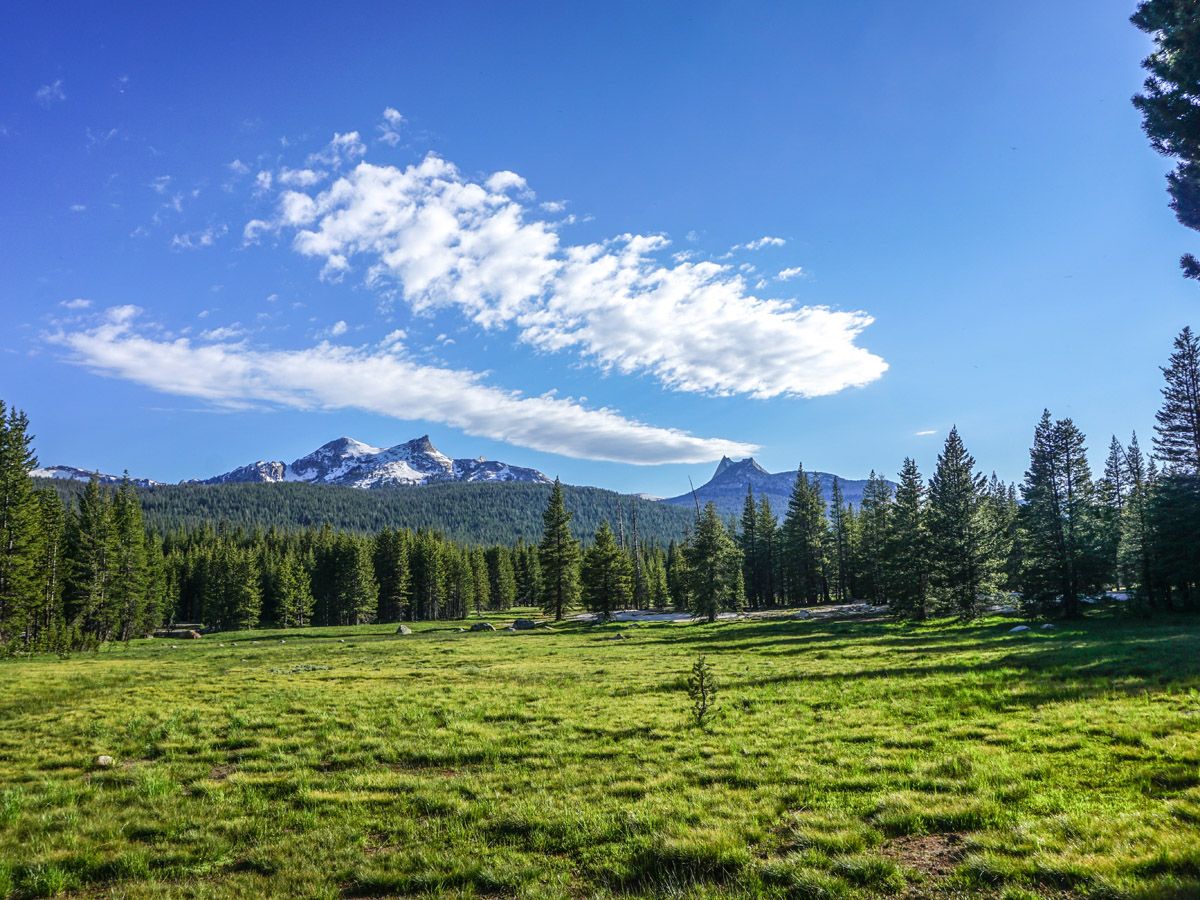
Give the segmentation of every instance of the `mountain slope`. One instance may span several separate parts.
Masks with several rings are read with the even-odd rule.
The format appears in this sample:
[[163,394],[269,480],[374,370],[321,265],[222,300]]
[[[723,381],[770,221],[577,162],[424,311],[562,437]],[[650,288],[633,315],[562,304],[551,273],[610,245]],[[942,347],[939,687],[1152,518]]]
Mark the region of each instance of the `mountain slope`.
[[484,459],[451,459],[436,449],[427,435],[389,448],[377,448],[347,437],[338,438],[289,464],[279,461],[259,461],[199,482],[205,484],[300,482],[344,486],[366,489],[406,485],[424,485],[447,482],[522,482],[548,484],[551,480],[537,470]]
[[[95,478],[102,484],[118,484],[122,482],[123,476],[87,471],[69,466],[56,465],[43,468],[34,469],[30,474],[33,478],[54,479],[86,483]],[[133,484],[140,487],[150,487],[159,484],[149,479],[138,479],[130,478]]]
[[[228,526],[246,528],[318,528],[327,523],[332,528],[371,534],[388,527],[437,530],[453,540],[479,544],[510,544],[520,539],[535,543],[542,534],[542,516],[552,488],[546,484],[509,481],[505,482],[443,482],[420,486],[382,487],[372,490],[320,483],[250,483],[161,485],[139,490],[147,526],[160,533],[176,529]],[[693,522],[693,511],[596,488],[563,485],[567,509],[575,513],[571,525],[574,535],[589,541],[602,520],[608,520],[615,528],[623,515],[628,532],[631,508],[636,505],[639,534],[649,542],[663,544],[682,537]],[[54,487],[64,497],[76,497],[85,487],[81,482],[58,479],[38,484]]]
[[[696,489],[695,498],[689,493],[666,499],[662,503],[680,506],[692,506],[697,498],[702,505],[713,501],[723,515],[741,514],[748,487],[753,490],[756,500],[766,495],[777,516],[782,520],[795,482],[796,472],[769,473],[752,458],[734,461],[725,456],[718,465],[710,481]],[[867,481],[844,479],[829,473],[809,472],[809,477],[816,476],[827,503],[831,494],[833,480],[837,477],[846,502],[859,509]]]

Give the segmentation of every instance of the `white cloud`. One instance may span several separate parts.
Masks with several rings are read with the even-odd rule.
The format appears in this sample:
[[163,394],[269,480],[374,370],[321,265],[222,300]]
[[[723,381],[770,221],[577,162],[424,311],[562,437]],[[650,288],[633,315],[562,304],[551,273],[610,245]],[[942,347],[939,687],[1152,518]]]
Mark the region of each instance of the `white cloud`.
[[200,338],[205,340],[217,342],[224,342],[236,339],[244,336],[245,331],[239,324],[235,323],[227,326],[220,326],[201,332]]
[[77,204],[72,204],[69,208],[71,212],[81,213],[87,211],[87,206],[83,204],[75,203]]
[[255,179],[255,193],[264,193],[272,188],[273,180],[273,176],[271,172],[266,170],[262,170],[257,173]]
[[343,320],[339,320],[330,327],[329,332],[330,336],[340,336],[345,334],[348,329],[347,323]]
[[400,130],[405,121],[404,117],[396,109],[389,107],[383,111],[383,121],[376,127],[380,133],[379,140],[393,147],[397,146],[402,138]]
[[179,234],[175,234],[172,238],[170,245],[172,249],[181,249],[185,250],[206,248],[211,246],[228,232],[228,227],[223,225],[209,227],[199,231]]
[[66,97],[64,89],[64,83],[62,79],[57,79],[50,84],[42,85],[35,93],[35,98],[42,106],[49,107],[55,103],[65,101]]
[[528,207],[502,190],[524,181],[500,172],[483,185],[464,179],[454,165],[433,155],[405,169],[361,163],[319,193],[283,192],[274,226],[293,231],[293,247],[299,253],[324,260],[321,278],[336,281],[349,272],[353,258],[365,259],[367,283],[386,289],[396,286],[416,311],[453,305],[483,328],[515,327],[520,340],[544,350],[575,352],[603,369],[651,376],[675,390],[768,398],[781,395],[822,396],[875,381],[888,364],[854,342],[873,321],[869,314],[758,298],[738,271],[714,262],[660,259],[669,243],[664,236],[625,234],[597,244],[562,244],[552,224],[527,217]]
[[786,244],[786,240],[778,237],[770,236],[764,236],[743,244],[734,245],[731,250],[743,250],[755,251],[767,246],[782,246]]
[[394,332],[381,346],[355,348],[325,343],[299,350],[254,350],[242,344],[219,343],[196,345],[185,338],[155,339],[135,331],[136,306],[110,308],[101,322],[91,329],[53,334],[49,340],[70,350],[72,361],[104,375],[126,379],[169,394],[197,398],[228,408],[264,406],[306,410],[356,409],[406,420],[426,420],[461,429],[465,433],[542,451],[580,458],[640,464],[704,462],[724,456],[746,456],[758,448],[744,443],[695,436],[681,430],[656,427],[631,420],[608,408],[587,408],[578,401],[548,394],[531,397],[485,384],[476,372],[418,364],[405,355],[401,335]]
[[540,204],[540,208],[544,211],[551,214],[556,214],[564,212],[567,205],[565,201],[545,201]]
[[237,175],[245,175],[249,173],[250,167],[239,159],[234,159],[233,161],[227,164],[227,168],[233,173]]
[[59,305],[64,308],[72,310],[81,310],[89,308],[92,304],[91,299],[79,298],[76,298],[68,300],[60,301]]
[[167,175],[163,175],[155,178],[151,181],[150,185],[153,190],[160,194],[165,194],[172,180],[171,176]]
[[805,270],[800,266],[786,268],[780,271],[777,276],[778,280],[783,281],[788,281],[806,274]]
[[365,155],[367,149],[360,136],[359,132],[353,131],[346,133],[335,133],[328,145],[321,151],[308,155],[309,164],[322,164],[337,169],[344,164],[348,164]]
[[285,167],[279,170],[277,177],[280,184],[290,187],[310,187],[320,182],[326,177],[326,173],[307,168],[301,169],[290,169]]
[[924,430],[920,430],[914,433],[917,436],[929,436],[936,435],[938,432],[934,429],[928,429]]
[[492,174],[485,183],[488,190],[497,194],[502,194],[511,190],[520,193],[528,192],[528,186],[525,178],[512,171],[504,170]]

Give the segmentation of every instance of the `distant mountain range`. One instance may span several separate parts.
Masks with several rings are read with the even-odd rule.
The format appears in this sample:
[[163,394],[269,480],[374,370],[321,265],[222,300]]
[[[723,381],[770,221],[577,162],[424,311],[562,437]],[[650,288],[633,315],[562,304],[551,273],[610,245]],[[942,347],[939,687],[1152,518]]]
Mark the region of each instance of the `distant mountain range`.
[[[102,484],[118,484],[122,481],[124,476],[115,475],[97,472],[92,472],[69,466],[56,465],[47,467],[34,469],[30,472],[31,477],[71,481],[88,482],[95,478]],[[131,483],[139,487],[152,487],[161,484],[150,479],[130,478]]]
[[[736,461],[723,457],[710,480],[695,490],[695,497],[691,492],[667,499],[661,502],[680,506],[691,505],[698,500],[702,506],[711,500],[723,515],[741,514],[748,488],[752,489],[756,500],[767,497],[775,514],[782,520],[795,483],[796,471],[773,473],[767,471],[751,457]],[[808,472],[809,478],[816,477],[827,504],[831,495],[833,481],[837,478],[846,502],[853,505],[856,509],[860,507],[867,481],[846,479],[825,472]]]
[[339,485],[367,489],[449,482],[523,482],[549,484],[551,479],[539,471],[484,459],[451,459],[436,449],[426,435],[389,448],[377,448],[347,437],[338,438],[289,464],[282,461],[258,461],[214,477],[197,481],[202,484],[297,482]]

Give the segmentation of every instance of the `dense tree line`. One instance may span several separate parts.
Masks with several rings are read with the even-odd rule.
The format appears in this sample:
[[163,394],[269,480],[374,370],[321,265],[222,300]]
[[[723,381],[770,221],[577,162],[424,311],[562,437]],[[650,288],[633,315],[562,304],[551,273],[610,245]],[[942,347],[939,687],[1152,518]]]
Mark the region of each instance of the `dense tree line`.
[[[371,535],[388,528],[436,531],[458,542],[483,545],[539,541],[542,529],[542,514],[552,490],[550,485],[514,482],[510,483],[449,483],[364,490],[345,486],[296,483],[254,484],[179,484],[137,488],[147,526],[158,533],[200,528],[213,521],[250,531],[259,528],[319,528],[327,524],[335,530]],[[636,506],[641,538],[663,544],[681,538],[692,522],[689,509],[629,496],[595,487],[563,485],[565,500],[574,513],[571,528],[575,538],[588,541],[602,521],[616,522]],[[84,487],[82,483],[56,479],[38,483],[58,491],[65,499],[74,500]]]
[[887,605],[898,616],[918,620],[941,613],[972,617],[988,602],[1019,602],[1029,614],[1078,616],[1085,601],[1106,589],[1125,588],[1140,612],[1200,607],[1200,340],[1186,327],[1176,338],[1165,376],[1151,457],[1144,454],[1135,434],[1126,445],[1112,438],[1101,478],[1091,472],[1084,435],[1072,420],[1044,412],[1033,431],[1028,468],[1019,486],[984,477],[956,428],[951,430],[927,483],[912,458],[903,461],[896,489],[872,471],[858,509],[845,502],[836,480],[827,502],[817,481],[800,467],[783,517],[748,491],[740,520],[723,521],[712,503],[690,514],[687,534],[666,544],[646,535],[642,504],[617,505],[581,542],[573,493],[559,483],[545,489],[539,540],[467,545],[431,529],[383,528],[371,534],[333,528],[251,529],[210,524],[159,534],[145,526],[140,493],[127,480],[114,491],[93,481],[63,500],[56,491],[35,487],[29,473],[37,465],[26,416],[0,404],[0,647],[25,649],[79,646],[143,635],[166,621],[226,629],[449,619],[536,604],[557,620],[582,607],[604,617],[627,607],[683,610],[713,620],[721,611],[860,599]]

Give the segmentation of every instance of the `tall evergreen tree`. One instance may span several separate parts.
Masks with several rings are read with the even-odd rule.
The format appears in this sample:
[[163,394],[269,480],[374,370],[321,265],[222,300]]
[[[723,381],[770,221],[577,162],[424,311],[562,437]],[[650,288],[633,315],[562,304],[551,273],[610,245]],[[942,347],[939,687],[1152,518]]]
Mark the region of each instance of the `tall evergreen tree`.
[[709,501],[697,521],[695,534],[685,547],[684,551],[687,561],[692,615],[705,617],[713,623],[721,609],[737,610],[744,602],[744,585],[741,566],[741,554],[721,519],[713,503]]
[[771,501],[764,495],[758,502],[758,517],[755,523],[758,539],[758,564],[755,569],[755,592],[765,606],[774,606],[777,598],[779,579],[779,523],[771,509]]
[[119,611],[111,594],[117,539],[109,494],[102,490],[97,479],[92,477],[79,498],[77,507],[68,520],[68,578],[66,583],[68,615],[77,622],[81,630],[101,641],[108,641],[115,633],[119,620]]
[[916,463],[912,458],[905,458],[899,476],[899,484],[888,517],[883,569],[886,594],[889,606],[895,615],[920,621],[926,619],[930,612],[929,576],[931,551],[927,520],[926,489]]
[[[1155,150],[1177,161],[1176,168],[1167,176],[1171,207],[1181,224],[1192,229],[1200,229],[1200,17],[1194,0],[1142,0],[1130,21],[1155,41],[1154,51],[1142,62],[1148,73],[1142,93],[1132,99],[1143,118],[1143,127]],[[1186,277],[1200,278],[1200,264],[1192,254],[1185,254],[1179,262]]]
[[0,401],[0,645],[13,640],[25,632],[29,612],[37,593],[38,509],[34,501],[29,474],[38,462],[32,448],[32,437],[28,432],[28,420],[25,414],[15,409],[7,410]]
[[1119,550],[1121,542],[1121,534],[1125,519],[1124,509],[1129,493],[1125,450],[1114,434],[1111,439],[1103,477],[1097,486],[1103,519],[1104,542],[1110,570],[1114,573],[1118,586],[1127,584],[1127,578],[1119,560]]
[[546,613],[554,616],[556,620],[561,620],[565,612],[577,605],[579,594],[579,544],[572,535],[570,529],[571,513],[566,510],[560,481],[556,478],[549,502],[543,516],[543,535],[538,549],[542,582],[542,606]]
[[825,506],[818,483],[807,476],[801,464],[798,470],[780,536],[781,567],[783,576],[783,589],[789,603],[812,604],[821,600],[823,582],[822,564],[826,532]]
[[1047,409],[1036,429],[1022,492],[1025,503],[1021,513],[1022,540],[1024,551],[1022,582],[1024,603],[1040,611],[1057,607],[1067,618],[1080,615],[1080,597],[1101,588],[1108,574],[1100,509],[1087,459],[1083,435],[1070,419],[1053,421]]
[[830,579],[831,593],[835,602],[845,602],[851,598],[851,587],[853,512],[846,505],[839,479],[835,477],[832,484],[829,511],[829,565],[832,575]]
[[512,608],[518,598],[518,584],[513,562],[513,555],[506,547],[496,546],[489,549],[486,553],[489,581],[489,594],[492,608],[503,611]]
[[871,470],[864,491],[859,518],[858,541],[858,553],[862,584],[862,595],[876,605],[885,601],[885,574],[884,569],[889,517],[892,500],[892,489],[888,482]]
[[950,431],[929,486],[928,523],[930,546],[931,587],[939,598],[965,616],[974,616],[980,597],[994,589],[1000,564],[994,535],[984,507],[985,479],[975,469],[975,460],[967,451],[955,426]]
[[764,604],[760,574],[760,559],[758,530],[758,509],[754,499],[752,487],[748,484],[740,524],[739,544],[742,552],[743,562],[743,574],[748,604],[752,608],[761,608]]
[[125,641],[139,634],[143,635],[159,623],[148,621],[147,613],[150,605],[145,529],[143,524],[141,506],[136,493],[126,473],[113,500],[114,553],[112,585],[113,602],[118,612],[120,638]]
[[378,618],[381,622],[399,622],[410,618],[411,574],[409,564],[409,553],[407,535],[396,529],[385,529],[375,536],[373,559],[375,576],[379,591]]
[[629,557],[619,545],[608,523],[604,521],[594,535],[593,543],[584,553],[581,577],[583,603],[586,608],[606,620],[617,610],[625,608],[633,598],[632,568]]
[[298,553],[294,551],[288,551],[283,554],[279,565],[278,578],[279,599],[276,614],[278,626],[283,628],[302,627],[310,624],[315,602],[312,593],[310,576]]
[[1156,415],[1156,435],[1154,441],[1157,457],[1164,462],[1165,475],[1200,476],[1200,342],[1188,326],[1184,328],[1174,341],[1174,349],[1167,366],[1161,368],[1166,383],[1162,389],[1163,403]]

